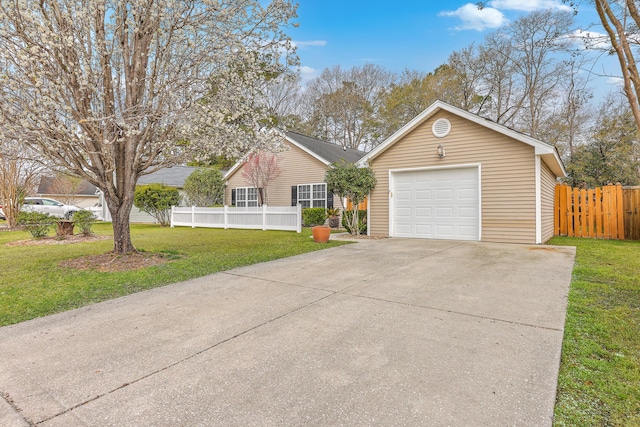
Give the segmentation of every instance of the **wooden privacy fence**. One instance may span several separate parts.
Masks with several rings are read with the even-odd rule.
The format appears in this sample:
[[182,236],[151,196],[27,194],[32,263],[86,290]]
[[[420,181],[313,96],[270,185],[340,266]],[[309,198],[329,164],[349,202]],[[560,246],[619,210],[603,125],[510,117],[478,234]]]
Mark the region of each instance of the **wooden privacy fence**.
[[624,222],[625,227],[624,231],[626,239],[633,240],[640,240],[640,187],[623,187],[623,194]]
[[557,184],[555,194],[555,212],[554,219],[555,235],[609,239],[623,239],[640,240],[640,187],[623,187],[619,185],[610,185],[592,189],[584,189],[572,188],[566,185]]

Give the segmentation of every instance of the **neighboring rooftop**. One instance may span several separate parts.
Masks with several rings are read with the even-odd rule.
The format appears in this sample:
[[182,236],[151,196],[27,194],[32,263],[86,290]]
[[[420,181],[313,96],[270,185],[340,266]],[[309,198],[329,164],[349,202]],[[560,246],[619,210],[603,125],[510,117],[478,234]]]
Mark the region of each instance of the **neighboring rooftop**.
[[[59,182],[57,178],[49,176],[45,176],[41,178],[37,191],[37,195],[53,195],[68,194],[68,184]],[[74,190],[74,194],[84,196],[95,196],[97,188],[89,182],[82,180]]]
[[142,185],[154,183],[158,183],[174,187],[182,188],[186,179],[193,171],[197,169],[196,167],[186,166],[172,166],[174,167],[164,168],[159,170],[148,175],[144,175],[139,178],[137,184]]
[[343,159],[350,163],[354,163],[366,154],[361,151],[348,148],[321,140],[304,135],[296,132],[286,131],[285,133],[287,137],[293,140],[327,161],[333,163],[341,159]]

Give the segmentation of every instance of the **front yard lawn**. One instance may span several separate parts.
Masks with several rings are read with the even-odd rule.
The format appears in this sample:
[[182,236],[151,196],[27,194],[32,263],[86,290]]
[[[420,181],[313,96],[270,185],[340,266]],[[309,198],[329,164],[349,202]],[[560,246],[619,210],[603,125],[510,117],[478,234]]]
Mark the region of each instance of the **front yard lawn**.
[[548,244],[577,246],[577,253],[569,297],[556,401],[554,426],[640,426],[640,242],[614,241],[555,237]]
[[[6,243],[31,238],[27,232],[9,231],[0,232],[0,326],[7,325],[156,287],[237,267],[267,261],[340,245],[348,242],[332,241],[326,244],[316,244],[310,237],[310,230],[306,229],[300,234],[293,232],[242,230],[230,230],[199,228],[195,229],[184,227],[170,228],[153,225],[133,224],[131,228],[133,245],[140,251],[165,253],[172,260],[164,264],[130,271],[102,272],[61,267],[60,263],[66,260],[109,252],[114,247],[111,239],[87,243],[33,246],[7,246]],[[94,224],[94,232],[99,235],[112,235],[111,223]]]

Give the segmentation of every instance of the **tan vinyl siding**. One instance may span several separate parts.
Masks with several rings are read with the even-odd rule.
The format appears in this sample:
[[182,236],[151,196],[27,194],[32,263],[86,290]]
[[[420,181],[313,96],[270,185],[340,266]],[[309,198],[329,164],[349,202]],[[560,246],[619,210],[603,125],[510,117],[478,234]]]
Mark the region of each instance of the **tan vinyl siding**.
[[[481,215],[482,221],[481,240],[489,242],[506,242],[535,243],[535,160],[533,147],[518,141],[445,111],[439,111],[369,163],[376,174],[378,182],[371,196],[371,220],[370,227],[372,235],[385,236],[389,235],[389,170],[400,169],[477,164],[481,164]],[[443,117],[449,119],[452,125],[451,132],[444,138],[436,138],[431,131],[433,121]],[[440,143],[446,150],[445,158],[439,159],[435,150]]]
[[[291,206],[291,185],[320,183],[324,182],[327,165],[306,152],[295,146],[284,142],[290,148],[277,154],[282,157],[279,165],[281,172],[280,176],[269,185],[268,192],[268,204],[272,206]],[[247,187],[251,186],[242,176],[242,171],[243,167],[239,167],[233,175],[228,178],[228,185],[225,192],[225,203],[231,206],[231,190],[240,187]],[[334,206],[339,207],[340,203],[339,198],[334,198]]]
[[544,162],[541,162],[541,198],[542,234],[542,244],[554,236],[554,203],[556,180],[555,175]]

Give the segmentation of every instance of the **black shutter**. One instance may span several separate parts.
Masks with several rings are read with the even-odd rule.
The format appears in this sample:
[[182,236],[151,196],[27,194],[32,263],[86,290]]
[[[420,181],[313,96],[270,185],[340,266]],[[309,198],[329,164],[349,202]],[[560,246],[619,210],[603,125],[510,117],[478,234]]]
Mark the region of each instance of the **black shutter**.
[[332,192],[328,191],[327,192],[327,198],[326,205],[327,209],[335,207],[334,206],[334,202],[333,198],[334,194]]
[[232,189],[231,192],[231,205],[234,206],[236,205],[236,189]]
[[291,206],[296,206],[297,204],[297,186],[292,186],[291,189]]

